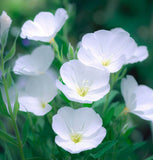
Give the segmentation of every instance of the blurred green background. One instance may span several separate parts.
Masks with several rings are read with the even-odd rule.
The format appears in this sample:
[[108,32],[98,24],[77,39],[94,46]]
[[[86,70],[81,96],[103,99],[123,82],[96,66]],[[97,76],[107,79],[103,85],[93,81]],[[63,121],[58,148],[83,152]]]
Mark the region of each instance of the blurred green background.
[[[109,30],[116,27],[120,27],[124,29],[130,33],[131,37],[134,38],[138,45],[146,45],[148,49],[149,53],[148,59],[141,63],[132,64],[128,65],[128,74],[132,74],[137,80],[139,84],[144,84],[152,88],[153,88],[153,0],[0,0],[0,14],[4,9],[13,20],[11,31],[12,36],[9,36],[9,40],[8,49],[12,44],[14,40],[13,34],[22,28],[21,27],[25,21],[29,19],[33,20],[36,14],[42,11],[49,11],[54,13],[57,8],[65,8],[68,12],[69,18],[64,26],[62,30],[62,34],[66,37],[68,36],[69,42],[76,48],[77,44],[81,39],[84,34],[98,30],[103,29],[107,29]],[[135,131],[139,133],[134,134],[133,141],[136,142],[143,139],[143,140],[150,139],[151,141],[151,133],[150,129],[149,122],[136,118],[135,121],[142,125]],[[35,46],[35,42],[29,41],[25,41],[18,37],[17,49],[17,53],[24,53]],[[140,155],[143,154],[143,150],[141,150]],[[151,148],[149,154],[151,154]]]

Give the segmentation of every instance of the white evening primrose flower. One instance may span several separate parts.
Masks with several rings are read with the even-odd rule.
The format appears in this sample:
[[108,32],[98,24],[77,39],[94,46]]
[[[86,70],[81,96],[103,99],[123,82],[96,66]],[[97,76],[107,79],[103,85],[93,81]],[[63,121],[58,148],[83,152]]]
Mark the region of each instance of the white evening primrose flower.
[[51,42],[52,40],[55,36],[57,32],[61,29],[68,17],[66,10],[62,9],[64,8],[60,8],[56,10],[55,15],[49,12],[41,12],[36,15],[34,19],[34,21],[29,20],[24,23],[21,30],[21,38],[27,38],[31,40],[41,41],[46,42]]
[[19,94],[19,98],[18,98],[20,106],[19,110],[22,111],[27,112],[31,112],[36,115],[40,116],[44,115],[50,111],[52,107],[48,104],[49,102],[53,100],[53,99],[57,94],[57,89],[55,83],[55,79],[49,74],[47,73],[36,76],[33,76],[29,78],[25,87],[25,91],[20,92]]
[[33,51],[31,55],[26,55],[18,58],[16,61],[13,69],[14,73],[18,74],[31,75],[38,75],[46,72],[49,67],[51,64],[54,58],[54,53],[52,48],[50,47],[52,46],[43,45],[39,47],[38,47]]
[[57,135],[55,139],[56,144],[63,148],[65,150],[73,154],[77,153],[97,147],[102,141],[106,135],[106,130],[102,125],[102,120],[100,116],[92,109],[91,108],[87,108],[73,109],[69,107],[64,107],[60,109],[59,109],[56,115],[53,116],[53,120],[52,127],[54,131]]
[[128,63],[132,63],[144,60],[146,58],[147,58],[148,54],[147,50],[145,46],[142,46],[138,47],[135,41],[129,36],[128,32],[127,32],[120,28],[116,28],[109,31],[105,30],[100,30],[93,33],[89,33],[83,36],[82,41],[82,46],[79,51],[78,54],[78,58],[80,61],[86,65],[94,67],[102,70],[106,69],[111,73],[118,72],[116,71],[120,70],[123,65]]
[[136,81],[133,77],[134,76],[127,76],[127,78],[123,78],[121,82],[121,91],[125,101],[126,105],[125,112],[130,112],[137,115],[143,119],[148,120],[149,120],[153,121],[153,90],[150,88],[144,85],[138,85]]
[[108,72],[104,70],[104,71],[99,70],[92,67],[89,67],[81,63],[80,61],[76,60],[72,60],[63,64],[60,70],[60,74],[65,85],[63,84],[59,81],[57,81],[56,86],[57,84],[57,88],[61,90],[69,100],[70,100],[82,103],[91,103],[100,99],[108,93],[110,88],[109,81],[109,74]]
[[1,37],[3,33],[9,29],[12,22],[11,18],[9,17],[5,11],[3,11],[0,17],[0,37]]

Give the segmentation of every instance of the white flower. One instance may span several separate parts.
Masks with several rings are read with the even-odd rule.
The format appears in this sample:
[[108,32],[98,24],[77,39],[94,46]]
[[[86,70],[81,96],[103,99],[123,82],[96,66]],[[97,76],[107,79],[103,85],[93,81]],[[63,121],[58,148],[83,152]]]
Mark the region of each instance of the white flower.
[[101,143],[104,138],[106,134],[106,130],[102,125],[102,120],[98,114],[92,109],[91,108],[87,108],[73,109],[69,107],[64,107],[60,109],[59,109],[57,114],[53,116],[53,121],[52,126],[53,130],[57,133],[57,135],[55,139],[56,144],[72,154],[91,149],[96,147]]
[[56,10],[55,17],[52,13],[48,12],[41,12],[35,16],[34,21],[29,20],[24,23],[21,30],[21,35],[19,35],[23,38],[27,38],[33,40],[47,42],[53,41],[52,40],[55,36],[57,32],[61,29],[65,22],[68,17],[67,12],[62,8],[60,8]]
[[27,112],[31,112],[39,116],[43,115],[47,113],[51,110],[51,106],[48,103],[57,95],[57,91],[55,83],[55,79],[50,75],[46,73],[38,76],[36,76],[30,77],[25,87],[25,91],[19,92],[19,96],[18,101],[19,99],[20,108],[19,110]]
[[153,121],[153,90],[150,88],[144,85],[138,85],[135,79],[131,76],[127,76],[127,78],[123,78],[121,82],[121,91],[125,101],[126,105],[125,111],[128,112],[130,112],[137,115],[142,118],[146,120],[150,120]]
[[107,69],[110,73],[116,72],[121,69],[121,68],[124,64],[138,62],[138,61],[142,61],[147,58],[148,54],[147,50],[145,46],[142,46],[138,47],[135,41],[129,36],[128,32],[124,31],[123,29],[117,28],[116,29],[112,29],[111,31],[104,30],[100,30],[93,33],[89,33],[83,36],[82,41],[82,46],[79,51],[78,53],[78,57],[81,62],[89,66],[90,66],[103,70],[103,69]]
[[15,65],[13,69],[13,70],[16,74],[33,75],[38,75],[46,72],[49,67],[51,64],[54,58],[54,53],[51,47],[46,45],[41,45],[43,46],[38,47],[33,51],[31,55],[26,55],[21,57],[16,60]]
[[12,22],[11,18],[9,17],[5,11],[3,11],[0,17],[0,38],[2,36],[3,32],[9,29]]
[[63,64],[60,70],[60,74],[62,78],[63,82],[67,85],[63,85],[61,82],[57,81],[56,86],[57,84],[57,88],[61,90],[65,95],[70,100],[82,103],[91,103],[100,99],[109,92],[110,87],[109,84],[109,73],[106,71],[97,70],[97,69],[90,67],[86,66],[79,61],[77,60],[72,60]]

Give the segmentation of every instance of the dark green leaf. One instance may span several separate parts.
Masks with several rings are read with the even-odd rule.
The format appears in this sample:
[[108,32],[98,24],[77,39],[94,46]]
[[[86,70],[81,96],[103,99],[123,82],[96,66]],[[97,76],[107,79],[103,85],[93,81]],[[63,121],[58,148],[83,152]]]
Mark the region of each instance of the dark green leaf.
[[16,49],[16,44],[17,36],[16,39],[15,39],[12,47],[8,54],[4,57],[4,62],[8,61],[9,60],[15,55]]
[[8,116],[9,116],[6,105],[5,104],[3,100],[2,94],[0,89],[0,112],[5,115]]
[[114,114],[115,108],[111,107],[107,112],[106,114],[105,112],[104,119],[104,124],[107,125],[109,124]]
[[[99,107],[104,105],[106,101],[106,98],[107,94],[105,97],[93,103],[95,104],[92,105],[92,109],[93,108]],[[112,90],[109,94],[108,106],[110,104],[115,97],[119,92],[115,90]]]
[[16,118],[19,108],[18,95],[16,95],[16,98],[13,111],[14,117]]
[[103,143],[100,147],[98,152],[96,153],[89,154],[94,158],[98,158],[102,157],[104,153],[110,150],[117,142],[118,141],[110,141]]
[[118,78],[118,80],[122,79],[125,75],[127,72],[127,68],[123,68],[125,69],[123,70]]
[[16,139],[16,138],[12,136],[0,129],[0,139],[1,139],[7,142],[17,146]]
[[27,160],[49,160],[49,159],[37,157],[35,157],[26,159]]
[[28,135],[29,129],[29,120],[27,119],[24,124],[22,131],[22,138],[23,144],[24,144]]
[[147,142],[144,141],[140,142],[133,144],[132,149],[135,150],[145,145],[146,143]]
[[[118,102],[116,102],[113,104],[112,105],[115,109],[114,116],[117,117],[121,114],[124,109],[125,105],[126,104],[121,104]],[[113,106],[113,105],[114,105],[115,106]]]
[[9,69],[7,72],[7,74],[6,79],[8,88],[10,88],[12,84],[13,80]]
[[153,160],[153,155],[149,157],[144,160]]

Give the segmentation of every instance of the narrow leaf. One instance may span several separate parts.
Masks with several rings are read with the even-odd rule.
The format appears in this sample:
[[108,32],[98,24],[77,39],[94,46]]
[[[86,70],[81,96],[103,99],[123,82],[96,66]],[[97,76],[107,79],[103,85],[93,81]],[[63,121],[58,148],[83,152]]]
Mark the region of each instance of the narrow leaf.
[[16,118],[19,108],[18,96],[16,94],[16,98],[13,111],[14,117]]
[[98,158],[102,156],[103,156],[103,154],[111,149],[117,142],[118,141],[109,141],[105,143],[101,145],[101,146],[98,152],[93,154],[92,152],[91,156],[94,158]]
[[27,119],[24,124],[22,131],[22,138],[23,144],[24,144],[27,138],[29,131],[29,120]]
[[7,142],[17,146],[16,140],[15,137],[12,136],[0,129],[0,139],[1,139]]
[[153,155],[149,157],[144,160],[153,160]]
[[1,38],[0,36],[1,41],[1,45],[5,48],[5,46],[7,41],[8,35],[8,31],[10,30],[6,29],[2,34]]
[[16,49],[16,44],[17,36],[16,39],[15,39],[11,49],[7,55],[5,56],[4,61],[5,62],[9,60],[15,55]]
[[5,114],[3,115],[9,116],[6,105],[5,104],[3,100],[2,94],[0,89],[0,113]]

